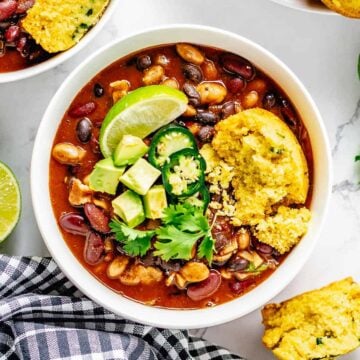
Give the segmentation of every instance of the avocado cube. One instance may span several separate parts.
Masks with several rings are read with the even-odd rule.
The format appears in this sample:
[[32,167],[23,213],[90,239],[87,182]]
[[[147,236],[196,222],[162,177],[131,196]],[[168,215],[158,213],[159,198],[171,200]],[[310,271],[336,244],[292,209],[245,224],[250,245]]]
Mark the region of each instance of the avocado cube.
[[89,177],[89,186],[92,190],[96,191],[103,192],[110,194],[115,195],[116,191],[119,182],[120,176],[125,172],[125,167],[116,167],[113,162],[112,158],[106,158],[101,160],[96,163],[94,168]]
[[141,195],[145,195],[161,174],[161,172],[144,159],[140,157],[133,166],[128,169],[120,178],[121,182],[130,189]]
[[114,210],[114,213],[120,217],[129,227],[134,227],[140,224],[145,220],[145,216],[142,201],[140,196],[131,190],[127,190],[112,201],[112,205]]
[[145,211],[145,216],[150,219],[158,219],[163,217],[163,210],[168,207],[165,189],[163,185],[155,185],[149,190],[143,198]]
[[147,153],[149,147],[143,142],[141,138],[131,135],[124,135],[121,140],[116,149],[113,156],[115,165],[118,166],[130,165],[134,164],[137,160]]

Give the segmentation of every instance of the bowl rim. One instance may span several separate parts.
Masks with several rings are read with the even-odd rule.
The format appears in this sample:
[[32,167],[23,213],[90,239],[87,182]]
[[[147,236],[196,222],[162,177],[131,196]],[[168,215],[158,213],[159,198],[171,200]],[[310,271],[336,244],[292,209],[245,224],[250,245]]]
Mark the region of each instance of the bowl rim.
[[[201,25],[175,24],[145,29],[120,38],[101,48],[73,70],[60,87],[48,105],[40,124],[34,145],[31,164],[31,194],[35,216],[40,232],[49,251],[65,275],[87,296],[105,308],[128,319],[145,324],[165,328],[199,328],[212,326],[228,322],[245,315],[262,306],[284,289],[298,273],[309,257],[316,244],[328,210],[331,191],[332,178],[330,148],[324,125],[320,113],[310,95],[298,78],[286,65],[268,51],[256,43],[241,36],[221,29]],[[291,251],[282,265],[268,278],[247,294],[223,304],[203,309],[190,310],[158,308],[145,305],[120,295],[103,284],[85,269],[70,251],[62,237],[52,210],[48,187],[49,163],[53,137],[49,138],[48,131],[56,132],[61,118],[70,102],[62,107],[58,105],[68,88],[80,78],[83,82],[73,91],[75,95],[96,73],[124,55],[114,58],[90,76],[85,76],[87,66],[93,70],[98,57],[105,56],[111,49],[131,41],[139,40],[148,41],[159,33],[166,37],[172,32],[174,37],[187,33],[190,38],[196,33],[195,37],[211,39],[201,44],[213,46],[216,38],[233,41],[264,57],[285,75],[289,77],[288,81],[296,88],[314,118],[317,129],[316,139],[320,143],[322,152],[320,164],[323,170],[323,183],[316,197],[320,203],[320,214],[317,218],[317,226],[312,227],[312,237],[305,235],[299,245]],[[60,118],[56,120],[52,113],[60,110]],[[48,154],[44,154],[45,143],[49,143]],[[157,45],[172,43],[168,41],[157,41]],[[289,261],[291,266],[284,270]],[[200,44],[198,40],[192,42]],[[302,255],[296,257],[297,252]],[[45,213],[50,209],[50,214]],[[145,48],[141,46],[138,50]]]
[[53,57],[52,57],[47,60],[20,70],[0,73],[0,83],[8,83],[29,78],[47,71],[58,66],[74,56],[84,48],[94,39],[111,17],[119,3],[117,0],[110,0],[110,1],[104,12],[97,23],[87,32],[79,42],[69,49],[59,53]]
[[331,10],[324,5],[323,4],[324,8],[318,7],[316,6],[312,7],[309,5],[304,4],[303,0],[298,1],[292,0],[270,0],[273,2],[279,5],[296,10],[298,10],[309,13],[321,15],[340,15],[334,11]]

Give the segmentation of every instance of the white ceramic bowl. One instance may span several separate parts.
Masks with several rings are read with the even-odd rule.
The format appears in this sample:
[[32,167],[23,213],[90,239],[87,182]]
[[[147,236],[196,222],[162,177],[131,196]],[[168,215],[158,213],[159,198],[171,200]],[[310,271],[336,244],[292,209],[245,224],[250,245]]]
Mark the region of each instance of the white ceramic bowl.
[[[329,202],[331,178],[330,163],[330,151],[323,123],[317,107],[300,81],[284,64],[269,52],[253,42],[242,37],[222,30],[207,27],[188,25],[174,25],[141,32],[121,39],[99,50],[73,71],[58,90],[46,110],[38,131],[33,152],[31,170],[31,188],[34,210],[41,233],[50,252],[59,266],[73,283],[89,297],[114,313],[139,322],[166,328],[195,328],[211,326],[229,321],[242,316],[263,305],[281,291],[299,272],[313,249],[320,232]],[[95,75],[114,61],[126,55],[148,47],[177,42],[188,42],[221,48],[245,57],[277,81],[298,109],[309,132],[314,154],[314,164],[315,172],[313,198],[311,206],[313,217],[307,234],[290,254],[284,262],[268,279],[244,296],[216,307],[196,310],[171,310],[147,306],[128,299],[109,289],[89,273],[78,261],[67,246],[58,228],[50,202],[49,191],[49,165],[52,143],[60,121],[67,108],[80,89]]]
[[93,40],[97,34],[98,34],[114,12],[120,0],[111,0],[109,4],[97,24],[86,33],[79,43],[74,46],[68,50],[60,53],[51,58],[40,63],[26,68],[21,70],[15,71],[10,72],[0,73],[0,84],[20,80],[34,76],[44,72],[57,66],[64,62],[73,56],[77,53]]
[[278,4],[291,8],[298,10],[325,15],[337,15],[337,13],[331,10],[319,1],[313,0],[270,0]]

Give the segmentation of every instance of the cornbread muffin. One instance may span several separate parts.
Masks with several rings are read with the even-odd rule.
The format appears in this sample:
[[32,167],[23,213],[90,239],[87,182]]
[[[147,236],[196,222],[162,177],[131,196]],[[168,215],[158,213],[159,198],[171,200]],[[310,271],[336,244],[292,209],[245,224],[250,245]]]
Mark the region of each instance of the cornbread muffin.
[[295,208],[294,209],[284,206],[280,206],[276,215],[267,217],[266,219],[262,220],[256,225],[254,233],[258,240],[271,246],[277,250],[281,254],[288,252],[300,239],[306,232],[308,223],[310,221],[311,215],[310,211],[304,207],[299,209]]
[[360,0],[321,0],[324,4],[332,10],[337,12],[345,16],[355,18],[360,18]]
[[306,199],[309,185],[308,168],[304,154],[295,136],[284,122],[271,112],[258,108],[246,110],[219,122],[215,127],[216,132],[211,145],[218,157],[234,169],[232,181],[236,203],[236,208],[233,221],[234,225],[256,225],[268,215],[273,212],[272,206],[278,203],[295,204],[303,204]]
[[357,348],[360,344],[360,286],[350,277],[331,284],[318,290],[311,291],[279,304],[267,304],[262,311],[263,321],[265,328],[263,342],[267,348],[271,349],[276,357],[281,360],[296,360],[329,359],[345,354]]
[[109,0],[64,0],[60,1],[54,0],[36,0],[35,4],[28,12],[26,18],[21,22],[24,28],[35,40],[43,49],[50,53],[54,53],[67,50],[76,44],[91,27],[97,23],[109,2]]

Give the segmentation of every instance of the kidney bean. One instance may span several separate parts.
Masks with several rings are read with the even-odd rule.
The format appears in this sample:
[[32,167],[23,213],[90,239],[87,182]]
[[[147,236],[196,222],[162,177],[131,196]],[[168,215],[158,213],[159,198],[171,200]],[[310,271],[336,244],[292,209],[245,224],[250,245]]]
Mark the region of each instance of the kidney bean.
[[262,103],[264,107],[265,108],[269,110],[275,106],[276,104],[276,97],[274,93],[270,92],[269,92],[265,94],[263,98]]
[[198,133],[199,140],[204,143],[209,143],[213,139],[215,132],[214,128],[211,126],[206,125],[206,126],[201,127]]
[[96,107],[96,103],[91,101],[83,104],[79,104],[72,107],[69,111],[69,115],[72,117],[80,117],[89,115],[95,111]]
[[141,71],[148,68],[152,65],[152,62],[150,56],[146,55],[142,55],[138,57],[136,61],[136,65],[137,69]]
[[237,295],[242,293],[246,291],[250,286],[254,285],[254,279],[245,279],[247,280],[240,281],[236,281],[232,283],[229,284],[231,290]]
[[21,36],[16,43],[16,47],[17,51],[21,54],[21,56],[25,58],[26,57],[29,55],[30,48],[30,44],[27,37],[25,36]]
[[5,32],[5,40],[8,42],[14,42],[19,38],[20,34],[20,27],[16,25],[12,25],[8,27]]
[[95,83],[93,88],[93,92],[95,96],[95,97],[99,98],[103,96],[105,91],[104,92],[104,88],[100,85],[102,84],[96,83]]
[[90,229],[83,216],[79,214],[74,212],[69,212],[71,213],[66,213],[62,214],[59,220],[59,224],[61,228],[67,232],[77,235],[79,235],[86,236]]
[[221,276],[219,272],[215,270],[211,270],[208,278],[196,284],[188,286],[187,293],[188,297],[194,301],[199,301],[204,299],[214,294],[219,288],[221,284]]
[[22,14],[26,12],[28,10],[34,5],[35,1],[36,0],[18,0],[18,3],[16,11],[17,14]]
[[7,19],[14,14],[17,8],[17,1],[15,0],[2,0],[4,1],[0,1],[0,21],[6,20]]
[[234,94],[238,93],[243,90],[246,86],[246,82],[243,78],[239,77],[232,77],[227,83],[227,87],[230,92]]
[[109,222],[109,216],[105,215],[104,211],[93,204],[91,203],[85,203],[84,208],[85,214],[89,221],[92,228],[102,233],[106,233],[110,232],[110,229],[108,224]]
[[191,64],[187,64],[183,65],[183,73],[186,79],[187,79],[197,84],[201,82],[203,79],[203,75],[201,70],[197,65]]
[[87,235],[83,253],[85,261],[89,264],[91,265],[95,265],[96,264],[100,261],[103,254],[104,248],[104,243],[100,235],[90,231]]
[[236,74],[248,81],[253,79],[255,75],[255,69],[251,63],[247,60],[239,56],[232,54],[227,53],[229,54],[224,54],[221,58],[221,62],[223,67],[225,71],[232,74]]
[[230,259],[230,261],[228,263],[228,270],[230,271],[234,271],[234,272],[243,270],[247,268],[249,264],[249,261],[243,258],[239,257],[237,257]]
[[194,120],[206,125],[213,124],[217,123],[220,119],[218,115],[213,113],[209,111],[201,111],[203,112],[198,112],[196,116],[195,115]]
[[86,143],[90,140],[92,133],[92,123],[89,119],[85,117],[78,121],[76,128],[76,133],[78,138],[80,142],[85,143]]

